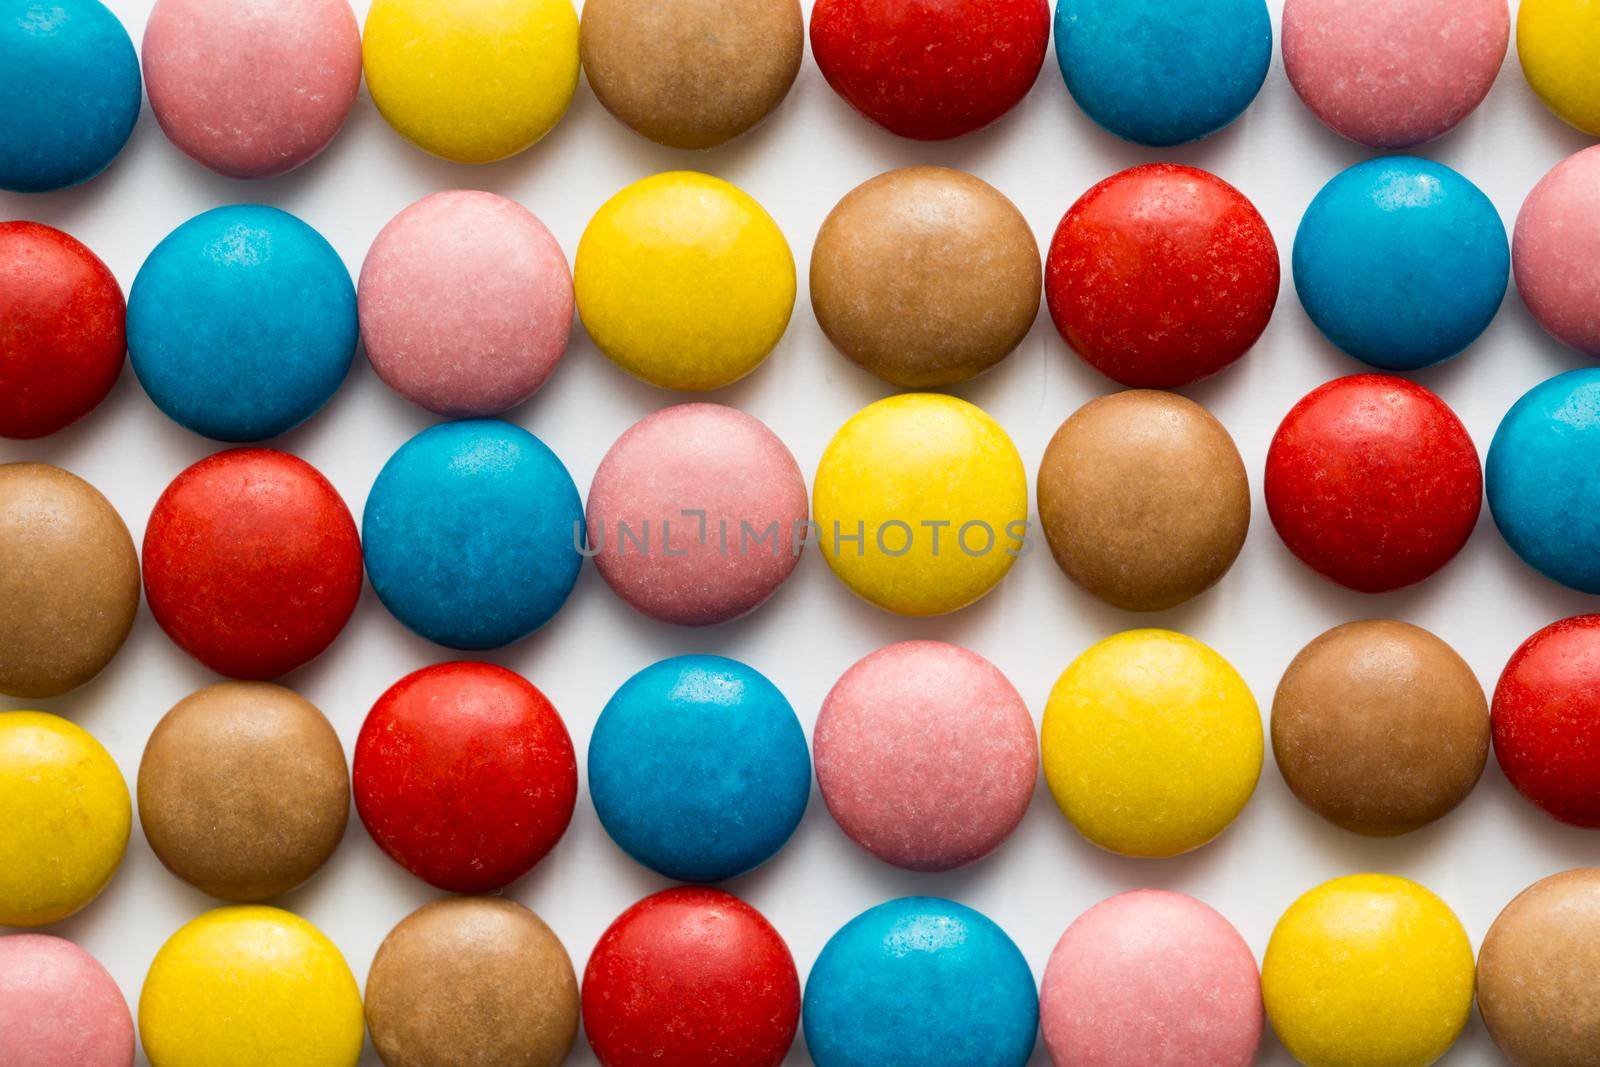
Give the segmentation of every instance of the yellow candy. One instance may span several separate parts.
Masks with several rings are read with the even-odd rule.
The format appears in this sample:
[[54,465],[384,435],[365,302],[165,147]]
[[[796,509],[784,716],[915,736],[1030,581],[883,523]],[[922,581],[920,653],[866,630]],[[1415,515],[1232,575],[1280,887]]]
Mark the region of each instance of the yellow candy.
[[64,719],[36,711],[0,712],[0,926],[39,926],[63,920],[89,904],[109,883],[124,854],[131,826],[131,803],[126,783],[111,756],[89,733]]
[[579,21],[571,0],[373,0],[365,25],[363,51],[366,81],[377,108],[399,133],[426,151],[460,163],[489,163],[520,153],[544,137],[564,116],[576,90],[579,67]]
[[1028,517],[1027,482],[1021,458],[1007,433],[981,409],[960,399],[938,394],[904,394],[879,401],[862,410],[841,428],[824,453],[815,480],[813,507],[819,543],[834,574],[863,599],[904,616],[931,616],[955,611],[981,598],[1003,579],[1021,551]]
[[1202,643],[1178,633],[1151,629],[1117,634],[1089,648],[1061,675],[1048,700],[1042,727],[1042,755],[1047,781],[1063,813],[1089,841],[1107,850],[1131,856],[1168,857],[1200,847],[1221,833],[1246,805],[1257,783],[1263,759],[1263,734],[1259,710],[1245,682],[1225,659]]
[[1276,1032],[1290,1052],[1306,1067],[1427,1067],[1448,1051],[1468,1019],[1474,988],[1474,957],[1467,934],[1448,906],[1431,892],[1404,878],[1369,874],[1335,879],[1305,894],[1282,916],[1267,947],[1262,976],[1266,1010]]
[[1519,55],[1528,83],[1558,117],[1590,135],[1600,136],[1600,0],[1522,0],[1519,10],[1517,40]]
[[312,924],[288,912],[267,906],[223,907],[199,916],[177,931],[158,952],[147,975],[139,1003],[139,1033],[152,1067],[354,1067],[362,1050],[364,1023],[360,991],[340,951]]
[[574,271],[577,306],[583,323],[600,350],[630,374],[664,388],[701,391],[725,386],[754,371],[783,337],[795,302],[796,276],[793,256],[779,227],[755,200],[726,181],[694,172],[661,173],[628,186],[601,207],[589,224],[578,246]]

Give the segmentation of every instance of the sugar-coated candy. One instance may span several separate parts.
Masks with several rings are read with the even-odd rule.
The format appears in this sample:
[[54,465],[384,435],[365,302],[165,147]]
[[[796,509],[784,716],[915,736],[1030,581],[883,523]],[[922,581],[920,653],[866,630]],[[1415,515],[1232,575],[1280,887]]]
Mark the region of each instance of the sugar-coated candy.
[[1541,629],[1520,646],[1504,668],[1494,693],[1492,709],[1493,742],[1497,760],[1510,783],[1530,801],[1563,823],[1600,829],[1600,616],[1586,615],[1561,620]]
[[1586,134],[1600,137],[1600,68],[1593,60],[1600,47],[1600,12],[1590,0],[1518,0],[1517,47],[1522,68],[1528,82],[1555,115]]
[[1553,168],[1528,195],[1517,218],[1512,256],[1518,292],[1535,319],[1558,341],[1589,356],[1600,357],[1600,145],[1575,154]]
[[0,937],[0,1062],[17,1067],[134,1067],[135,1043],[133,1020],[120,988],[101,964],[81,948],[62,938],[31,933]]

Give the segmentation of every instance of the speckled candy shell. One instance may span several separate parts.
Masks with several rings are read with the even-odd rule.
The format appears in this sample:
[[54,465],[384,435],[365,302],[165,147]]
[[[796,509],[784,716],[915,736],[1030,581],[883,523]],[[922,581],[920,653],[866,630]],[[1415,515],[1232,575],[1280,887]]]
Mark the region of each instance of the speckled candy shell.
[[1600,358],[1600,145],[1575,154],[1553,168],[1531,192],[1522,207],[1516,223],[1512,257],[1518,290],[1533,316],[1555,339],[1592,357]]
[[20,934],[0,938],[0,1062],[15,1067],[133,1067],[135,1038],[132,1017],[119,987],[99,962],[71,942],[53,936]]
[[1589,828],[1600,828],[1600,616],[1588,615],[1564,619],[1542,628],[1519,647],[1507,664],[1496,687],[1492,707],[1492,729],[1495,755],[1508,781],[1532,803],[1563,823]]

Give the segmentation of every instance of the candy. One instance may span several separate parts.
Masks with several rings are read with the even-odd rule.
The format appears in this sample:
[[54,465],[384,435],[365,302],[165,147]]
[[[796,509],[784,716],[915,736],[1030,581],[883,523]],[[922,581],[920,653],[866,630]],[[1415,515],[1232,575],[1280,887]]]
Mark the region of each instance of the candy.
[[348,0],[276,0],[268,5],[255,0],[157,0],[147,22],[141,49],[144,74],[153,112],[168,138],[187,155],[216,172],[234,178],[267,178],[285,173],[315,158],[331,141],[345,121],[361,83],[361,44],[358,26]]
[[804,51],[804,20],[798,0],[660,0],[644,5],[631,0],[586,0],[583,6],[580,45],[583,66],[591,88],[608,111],[640,135],[671,148],[706,149],[727,142],[758,125],[783,102],[798,75]]
[[1056,8],[1055,33],[1058,62],[1070,93],[1090,118],[1113,134],[1143,145],[1172,146],[1203,138],[1230,124],[1250,105],[1263,85],[1272,57],[1273,33],[1265,0],[1064,0]]
[[363,518],[366,561],[374,591],[398,620],[425,638],[456,649],[488,650],[515,642],[545,625],[567,601],[581,567],[585,523],[578,491],[561,460],[537,438],[518,427],[495,419],[439,424],[414,436],[387,461],[369,494]]
[[138,1009],[139,1034],[152,1067],[208,1067],[215,1064],[293,1064],[297,1067],[356,1067],[364,1037],[360,991],[340,951],[312,924],[285,911],[265,906],[223,907],[201,915],[178,930],[157,953],[144,982]]
[[1470,538],[1481,509],[1483,480],[1476,449],[1458,417],[1439,397],[1421,386],[1397,377],[1369,374],[1336,379],[1312,391],[1287,414],[1274,437],[1266,462],[1265,495],[1271,520],[1287,547],[1309,567],[1340,585],[1367,594],[1391,591],[1427,579],[1451,560]]
[[135,1048],[134,1024],[119,987],[97,960],[67,940],[49,936],[26,934],[0,937],[0,1061],[18,1067],[133,1067]]
[[1064,216],[1053,238],[1046,262],[1045,293],[1056,328],[1086,363],[1126,386],[1154,388],[1178,388],[1220,371],[1244,355],[1265,330],[1276,304],[1280,275],[1276,245],[1260,213],[1239,191],[1206,171],[1169,164],[1149,164],[1120,172],[1089,190]]
[[832,936],[813,965],[805,988],[804,1024],[807,1047],[817,1067],[884,1067],[915,1064],[919,1067],[1022,1067],[1030,1058],[1038,1029],[1039,1005],[1029,965],[1010,938],[983,914],[949,900],[913,897],[891,901],[864,912]]
[[1064,572],[1086,590],[1114,606],[1133,611],[1164,611],[1196,597],[1221,579],[1239,555],[1247,535],[1251,511],[1248,476],[1228,430],[1201,406],[1176,394],[1139,390],[1098,398],[1078,410],[1059,428],[1046,450],[1038,477],[1039,519],[1056,560]]
[[1019,346],[1032,327],[1040,306],[1040,252],[1025,218],[1006,196],[976,177],[949,168],[920,166],[890,171],[857,187],[832,210],[818,234],[810,266],[811,300],[820,325],[837,348],[857,364],[886,381],[909,388],[938,388],[967,380],[995,365]]
[[1164,630],[1135,630],[1104,639],[1079,656],[1060,677],[1049,696],[1042,727],[1042,754],[1046,779],[1063,813],[1088,840],[1104,849],[1130,856],[1169,857],[1200,847],[1219,835],[1240,813],[1255,789],[1262,763],[1263,741],[1259,710],[1244,680],[1221,655],[1190,637]]
[[1600,616],[1586,615],[1561,620],[1540,630],[1519,647],[1502,673],[1493,697],[1492,724],[1495,755],[1508,780],[1523,796],[1561,822],[1586,827],[1600,827]]
[[607,201],[593,217],[581,238],[576,258],[575,283],[578,311],[593,342],[619,367],[643,381],[669,389],[703,391],[731,384],[757,368],[782,338],[792,312],[796,287],[794,259],[778,225],[754,199],[724,180],[692,172],[667,172],[633,183]]
[[1590,356],[1600,357],[1600,222],[1600,145],[1577,153],[1552,169],[1529,194],[1517,218],[1512,256],[1519,294],[1537,321],[1559,341]]
[[1172,892],[1140,889],[1101,902],[1072,923],[1051,954],[1041,988],[1041,1022],[1045,1042],[1055,1067],[1249,1067],[1254,1063],[1263,1028],[1260,980],[1253,954],[1238,933],[1220,914],[1193,898]]
[[983,597],[1003,579],[1022,550],[1028,515],[1027,480],[1019,453],[1002,427],[978,407],[953,397],[934,394],[907,394],[882,399],[859,412],[838,431],[821,458],[814,483],[813,511],[824,556],[837,577],[856,594],[885,610],[908,616],[933,616],[955,611]]
[[1492,322],[1504,298],[1510,269],[1510,254],[1504,226],[1490,199],[1464,177],[1444,165],[1409,157],[1386,157],[1353,166],[1331,180],[1310,205],[1297,232],[1293,254],[1293,274],[1298,295],[1309,317],[1329,341],[1357,359],[1384,370],[1413,371],[1447,360],[1471,345]]
[[860,660],[839,679],[825,700],[814,730],[816,774],[824,801],[840,828],[864,850],[898,867],[920,871],[948,871],[978,861],[998,848],[1019,824],[1029,805],[1038,771],[1038,748],[1033,721],[1020,694],[991,662],[966,649],[936,641],[911,641],[888,646]]
[[543,138],[564,116],[573,98],[579,75],[578,18],[570,0],[375,0],[367,15],[363,43],[366,81],[376,107],[398,133],[429,153],[459,163],[490,163],[519,154]]
[[1283,56],[1289,80],[1308,108],[1329,128],[1354,141],[1375,148],[1400,149],[1425,143],[1451,130],[1484,100],[1495,80],[1508,49],[1509,17],[1506,0],[1286,0],[1283,10]]
[[160,243],[141,267],[129,295],[127,330],[131,364],[152,401],[173,420],[199,434],[227,442],[251,442],[279,436],[307,420],[325,405],[346,377],[358,337],[355,291],[342,260],[322,236],[296,217],[271,207],[231,206],[210,210],[184,223]]
[[125,304],[120,287],[108,268],[86,247],[63,232],[34,222],[0,222],[0,320],[6,324],[0,339],[0,438],[29,439],[51,435],[92,411],[111,390],[121,371],[125,353]]
[[799,978],[786,943],[759,912],[734,896],[710,888],[680,887],[652,895],[630,907],[605,931],[590,957],[581,986],[585,1034],[602,1067],[701,1067],[712,1063],[743,1067],[776,1067],[784,1061],[798,1026],[801,1006]]
[[44,464],[14,463],[0,466],[0,588],[0,694],[31,699],[61,696],[94,678],[120,650],[132,626],[139,603],[139,561],[126,525],[110,503],[92,486],[64,470]]
[[646,866],[678,881],[719,882],[746,873],[777,854],[798,826],[809,799],[811,768],[805,735],[791,706],[776,687],[755,669],[736,661],[713,656],[682,656],[658,662],[630,678],[607,703],[595,725],[588,752],[588,784],[598,818],[619,847]]
[[65,720],[39,711],[0,712],[0,811],[6,814],[0,821],[0,926],[42,926],[64,920],[87,906],[108,884],[122,860],[131,828],[131,806],[126,784],[110,755],[88,732]]
[[1264,957],[1262,980],[1266,1011],[1277,1037],[1304,1067],[1428,1067],[1448,1050],[1468,1020],[1474,989],[1474,960],[1468,935],[1446,904],[1420,885],[1396,876],[1368,874],[1334,879],[1302,895],[1278,921]]
[[899,136],[928,141],[958,137],[993,123],[1017,105],[1031,89],[1041,69],[1049,41],[1050,12],[1047,0],[950,0],[910,4],[897,0],[818,0],[811,11],[810,38],[815,59],[828,83],[854,110]]
[[1280,681],[1272,709],[1271,734],[1276,762],[1290,788],[1310,808],[1339,827],[1369,836],[1391,836],[1417,829],[1448,814],[1473,790],[1484,768],[1490,743],[1488,706],[1475,675],[1455,651],[1428,631],[1402,622],[1375,620],[1348,623],[1323,633],[1298,654]]
[[426,667],[402,678],[379,698],[366,718],[355,746],[353,776],[356,807],[373,840],[397,863],[434,886],[454,893],[497,891],[526,874],[557,844],[570,822],[577,796],[576,756],[564,722],[543,693],[517,674],[488,663],[457,662]]
[[214,896],[237,902],[261,902],[288,892],[307,882],[331,856],[343,836],[348,817],[350,786],[342,746],[330,723],[317,708],[290,690],[264,683],[230,682],[206,687],[181,700],[159,722],[144,749],[137,782],[139,819],[146,838],[161,862],[179,878]]
[[375,1046],[386,1067],[437,1067],[441,1064],[462,1063],[527,1067],[558,1067],[566,1058],[576,1036],[579,1019],[578,986],[571,961],[557,936],[531,910],[506,899],[482,897],[441,899],[416,910],[393,929],[380,945],[367,979],[365,1012]]
[[1589,0],[1520,0],[1518,7],[1517,45],[1520,61],[1528,83],[1556,116],[1587,134],[1600,137],[1600,69],[1593,60],[1600,47],[1600,14]]
[[800,557],[797,543],[806,533],[809,503],[805,481],[791,453],[763,423],[732,408],[709,404],[688,404],[665,409],[643,419],[623,434],[606,454],[591,485],[587,506],[587,524],[598,571],[621,599],[646,616],[669,623],[704,627],[738,618],[765,603],[793,571]]
[[127,32],[112,12],[97,0],[51,0],[48,6],[12,0],[0,25],[0,98],[9,102],[6,121],[0,128],[0,189],[22,192],[45,192],[87,181],[102,172],[121,151],[133,129],[142,101],[138,58]]
[[362,583],[361,546],[353,519],[339,494],[312,466],[293,456],[267,448],[227,450],[194,464],[176,477],[158,500],[147,524],[143,547],[146,596],[155,619],[177,645],[218,673],[239,679],[262,680],[284,675],[319,656],[343,630],[359,599]]

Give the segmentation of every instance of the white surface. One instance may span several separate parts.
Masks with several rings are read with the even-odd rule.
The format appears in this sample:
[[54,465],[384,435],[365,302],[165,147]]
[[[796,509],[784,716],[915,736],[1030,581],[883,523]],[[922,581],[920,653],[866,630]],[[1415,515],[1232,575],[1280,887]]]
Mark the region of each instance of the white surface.
[[[953,617],[920,621],[893,618],[851,597],[813,549],[776,599],[749,619],[704,632],[675,629],[636,617],[587,566],[570,604],[544,632],[487,658],[525,674],[561,709],[582,757],[597,712],[620,682],[655,659],[688,652],[720,653],[750,662],[781,686],[809,730],[828,687],[856,659],[892,640],[935,637],[971,647],[1001,666],[1038,715],[1056,675],[1093,640],[1139,625],[1169,626],[1208,642],[1240,668],[1266,712],[1281,672],[1302,644],[1335,623],[1384,615],[1424,625],[1455,645],[1490,688],[1512,650],[1539,626],[1596,605],[1537,576],[1510,553],[1486,513],[1462,557],[1421,587],[1375,598],[1342,591],[1310,573],[1281,546],[1259,497],[1269,437],[1291,404],[1322,381],[1363,368],[1322,341],[1297,303],[1286,266],[1301,212],[1327,178],[1372,154],[1327,132],[1297,100],[1276,57],[1263,92],[1240,122],[1203,143],[1169,151],[1138,148],[1097,130],[1070,101],[1051,54],[1031,96],[994,128],[950,144],[923,145],[897,139],[854,115],[827,87],[809,56],[787,105],[755,134],[704,155],[657,148],[612,120],[584,85],[564,122],[538,147],[506,163],[477,169],[431,159],[392,133],[363,92],[345,130],[323,157],[287,177],[252,184],[218,177],[192,163],[165,140],[146,105],[130,145],[107,174],[79,189],[32,198],[0,194],[0,217],[27,217],[68,230],[104,258],[127,288],[149,249],[186,218],[222,203],[263,202],[292,211],[325,233],[355,273],[380,226],[415,199],[444,188],[484,188],[519,199],[548,224],[570,256],[591,213],[623,184],[658,171],[692,167],[730,179],[762,201],[788,235],[803,276],[814,234],[832,205],[858,183],[888,168],[921,162],[966,168],[1016,200],[1044,246],[1065,209],[1093,183],[1126,166],[1160,158],[1209,168],[1251,196],[1271,225],[1286,267],[1278,313],[1261,343],[1240,364],[1192,390],[1234,433],[1249,468],[1257,506],[1244,556],[1216,590],[1177,610],[1146,618],[1110,609],[1070,585],[1043,550],[1024,558],[995,594]],[[1600,838],[1556,824],[1519,798],[1492,764],[1471,799],[1442,823],[1394,841],[1368,841],[1329,826],[1294,801],[1269,758],[1256,795],[1238,822],[1214,844],[1181,859],[1135,862],[1085,844],[1059,814],[1042,782],[1016,838],[976,868],[938,877],[899,872],[870,858],[842,836],[816,795],[794,841],[768,866],[727,886],[762,910],[789,941],[803,978],[828,936],[861,910],[901,894],[948,895],[992,915],[1020,945],[1038,977],[1064,926],[1097,900],[1145,885],[1186,891],[1220,909],[1261,955],[1277,917],[1299,893],[1333,876],[1374,869],[1415,878],[1454,906],[1477,945],[1501,907],[1536,878],[1595,861]],[[84,476],[112,499],[138,541],[159,491],[185,466],[219,449],[161,416],[128,371],[105,406],[73,428],[39,443],[0,442],[0,458],[51,461]],[[755,376],[710,398],[758,415],[789,445],[809,478],[829,437],[852,412],[892,391],[833,352],[815,323],[803,285],[788,336]],[[1492,197],[1509,228],[1524,196],[1547,169],[1589,142],[1548,114],[1525,84],[1513,51],[1489,100],[1459,128],[1419,153],[1462,170]],[[102,676],[84,689],[40,706],[84,725],[110,748],[131,784],[152,726],[182,696],[217,679],[172,646],[143,607],[131,640]],[[508,894],[538,911],[561,935],[579,970],[604,927],[631,902],[668,884],[627,859],[603,833],[586,794],[560,847]],[[642,415],[685,398],[633,382],[601,356],[578,329],[566,360],[540,394],[509,417],[545,439],[585,489],[610,442]],[[122,870],[95,905],[50,931],[79,941],[109,967],[134,1005],[154,951],[183,923],[216,903],[166,873],[136,827]],[[312,884],[281,902],[327,931],[361,980],[380,941],[396,921],[438,894],[381,856],[354,817],[343,847]],[[320,416],[274,444],[307,458],[330,478],[358,517],[373,479],[393,449],[435,420],[386,389],[360,356],[348,383]],[[1512,293],[1488,335],[1455,362],[1415,376],[1458,410],[1482,452],[1509,405],[1538,381],[1586,362],[1545,337]],[[322,659],[284,680],[328,713],[349,749],[374,698],[409,670],[457,657],[406,632],[367,591],[350,627]],[[989,410],[1012,434],[1033,476],[1047,440],[1067,414],[1113,385],[1079,363],[1042,315],[1022,349],[990,374],[955,391]],[[1493,1047],[1476,1016],[1446,1064],[1496,1063]],[[109,0],[138,41],[150,0]],[[1261,1062],[1290,1063],[1269,1036]],[[571,1063],[594,1063],[581,1037]]]

